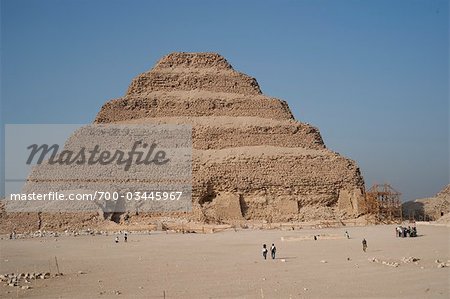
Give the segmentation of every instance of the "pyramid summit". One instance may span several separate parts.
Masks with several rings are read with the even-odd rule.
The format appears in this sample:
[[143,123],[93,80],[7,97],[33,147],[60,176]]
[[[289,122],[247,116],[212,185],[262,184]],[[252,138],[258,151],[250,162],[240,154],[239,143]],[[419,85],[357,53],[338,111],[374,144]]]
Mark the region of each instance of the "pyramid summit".
[[158,61],[154,68],[155,69],[180,68],[213,68],[219,70],[231,70],[233,69],[231,65],[223,56],[217,53],[209,52],[194,53],[180,52],[175,52],[165,56]]
[[252,95],[261,94],[257,81],[253,78],[235,71],[229,63],[221,55],[214,53],[172,53],[162,58],[152,70],[141,75],[134,79],[127,92],[127,96],[138,95],[149,92],[156,91],[182,91],[199,90],[215,92],[238,93]]
[[173,116],[244,116],[257,117],[262,116],[273,119],[293,119],[293,115],[284,101],[263,95],[255,78],[236,71],[232,67],[221,55],[213,53],[172,53],[162,58],[151,70],[140,75],[133,79],[124,97],[107,102],[95,119],[95,123],[107,123],[146,117]]

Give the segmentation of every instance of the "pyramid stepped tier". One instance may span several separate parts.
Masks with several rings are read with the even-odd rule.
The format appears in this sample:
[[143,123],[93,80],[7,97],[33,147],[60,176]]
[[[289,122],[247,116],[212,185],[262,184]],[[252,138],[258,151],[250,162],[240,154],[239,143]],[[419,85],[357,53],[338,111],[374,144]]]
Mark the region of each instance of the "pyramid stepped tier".
[[[356,217],[366,212],[363,179],[356,163],[326,148],[318,129],[308,124],[295,120],[285,101],[263,95],[256,80],[235,70],[222,56],[214,53],[172,53],[162,58],[153,69],[140,75],[132,81],[125,96],[105,103],[93,122],[107,126],[118,124],[187,124],[192,126],[192,204],[193,210],[187,217],[192,220],[208,222],[223,222],[239,220],[255,220],[282,221],[348,218]],[[40,180],[32,175],[28,178],[31,186]],[[92,172],[96,179],[103,179],[101,172]],[[103,175],[112,175],[110,170]]]
[[188,73],[189,69],[179,69],[177,70],[165,71],[155,70],[141,75],[132,81],[126,96],[140,95],[144,95],[149,92],[156,91],[169,91],[176,90],[180,91],[201,90],[216,92],[227,92],[240,94],[253,95],[262,94],[255,79],[234,71],[221,71],[209,70],[200,72],[194,71]]
[[178,124],[176,125],[188,124],[193,126],[193,145],[194,149],[220,149],[233,147],[252,146],[260,146],[262,145],[284,147],[298,147],[312,149],[321,149],[326,148],[324,144],[318,129],[307,124],[298,122],[293,120],[276,120],[264,118],[252,117],[214,117],[170,117],[146,118],[124,121],[122,123],[133,124]]
[[101,109],[95,120],[96,123],[107,123],[149,117],[162,117],[171,116],[175,117],[186,116],[241,116],[256,117],[278,119],[293,119],[292,114],[286,102],[274,98],[270,98],[263,95],[248,96],[248,95],[219,92],[201,91],[196,90],[187,92],[177,91],[166,92],[156,91],[140,96],[128,96],[107,102]]

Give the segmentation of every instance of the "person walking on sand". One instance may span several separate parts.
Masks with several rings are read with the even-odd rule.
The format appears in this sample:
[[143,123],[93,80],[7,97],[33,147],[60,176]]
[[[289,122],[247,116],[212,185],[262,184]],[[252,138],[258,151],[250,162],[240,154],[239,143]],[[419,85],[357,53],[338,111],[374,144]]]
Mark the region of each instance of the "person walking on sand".
[[265,260],[267,259],[267,254],[268,250],[265,243],[264,245],[263,243],[262,254]]
[[346,239],[350,239],[348,232],[349,231],[345,231],[345,236],[348,238]]
[[364,238],[362,241],[363,251],[366,252],[367,246],[367,242]]
[[128,235],[126,231],[124,234],[124,241],[126,244],[128,237]]
[[274,244],[272,244],[270,251],[271,249],[271,255],[272,259],[275,259],[276,252],[276,248]]

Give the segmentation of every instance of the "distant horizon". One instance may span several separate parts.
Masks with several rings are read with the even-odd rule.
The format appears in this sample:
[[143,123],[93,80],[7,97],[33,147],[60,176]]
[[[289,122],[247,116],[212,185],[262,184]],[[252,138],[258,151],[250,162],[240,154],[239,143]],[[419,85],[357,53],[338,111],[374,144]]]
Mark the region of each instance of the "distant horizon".
[[[2,53],[1,58],[1,112],[2,126],[1,141],[1,180],[4,181],[4,127],[10,123],[38,124],[43,123],[91,124],[102,105],[109,100],[123,96],[133,77],[152,68],[159,59],[172,52],[215,52],[225,57],[235,70],[256,78],[263,93],[286,101],[297,121],[308,123],[319,129],[326,147],[357,162],[365,181],[366,191],[374,184],[388,183],[403,194],[402,201],[432,197],[449,184],[450,155],[449,86],[449,1],[439,1],[284,1],[279,4],[248,1],[244,3],[222,3],[170,1],[160,3],[145,1],[26,1],[1,0]],[[4,197],[4,187],[2,183],[0,195]]]

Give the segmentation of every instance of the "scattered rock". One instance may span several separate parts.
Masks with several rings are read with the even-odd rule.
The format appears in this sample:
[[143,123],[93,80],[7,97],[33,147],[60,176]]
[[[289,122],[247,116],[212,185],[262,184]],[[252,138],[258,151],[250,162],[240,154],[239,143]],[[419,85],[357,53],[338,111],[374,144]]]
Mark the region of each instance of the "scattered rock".
[[419,261],[420,260],[419,258],[411,257],[404,257],[400,260],[404,263],[408,263],[415,262],[415,263]]
[[[393,262],[381,261],[382,264],[387,266],[398,267],[399,265],[399,263],[395,262]],[[369,259],[369,261],[379,263],[380,261],[376,258],[372,257],[374,258]]]
[[[28,284],[32,283],[32,280],[41,279],[49,279],[51,276],[50,272],[25,273],[21,272],[23,273],[19,273],[15,274],[15,273],[0,274],[0,281],[5,282],[5,285],[13,287],[17,287],[23,289],[29,289],[32,287],[28,286],[25,286],[21,285],[21,282]],[[55,274],[55,277],[64,274],[60,273],[59,274]]]
[[327,261],[326,260],[322,260],[319,262],[323,263],[327,263]]
[[383,264],[389,266],[393,267],[397,267],[400,265],[396,262],[389,262],[383,261]]

